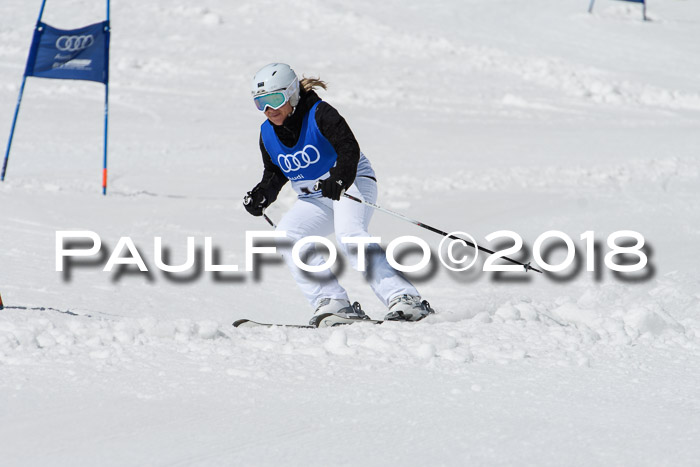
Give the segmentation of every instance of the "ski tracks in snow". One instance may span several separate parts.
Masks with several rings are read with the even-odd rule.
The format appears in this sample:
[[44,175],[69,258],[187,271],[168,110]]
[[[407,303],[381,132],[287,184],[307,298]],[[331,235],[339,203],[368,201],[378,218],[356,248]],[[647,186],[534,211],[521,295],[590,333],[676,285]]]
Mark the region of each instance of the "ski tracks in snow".
[[50,309],[6,309],[0,316],[0,371],[6,372],[13,367],[60,366],[67,370],[73,365],[96,369],[108,367],[118,372],[140,365],[167,371],[172,359],[155,357],[155,354],[179,354],[195,374],[215,372],[225,379],[268,379],[271,372],[297,372],[304,368],[323,367],[334,361],[346,359],[360,366],[371,364],[417,367],[429,366],[443,372],[464,371],[471,364],[506,364],[517,361],[540,360],[541,364],[571,366],[592,365],[612,354],[627,353],[638,346],[660,349],[674,349],[683,354],[700,356],[700,323],[696,317],[700,299],[692,293],[692,284],[677,283],[672,276],[659,281],[659,285],[643,296],[632,296],[626,287],[612,285],[586,291],[580,298],[562,297],[547,302],[527,298],[511,299],[499,303],[492,297],[481,297],[478,301],[495,303],[489,308],[472,314],[455,303],[452,310],[446,310],[419,323],[356,324],[351,326],[312,330],[277,327],[269,329],[233,329],[229,323],[183,319],[171,320],[91,317],[61,314]]
[[[448,458],[484,463],[507,444],[529,443],[525,464],[542,465],[542,458],[555,465],[564,448],[551,451],[560,441],[579,455],[596,445],[602,456],[619,456],[619,443],[639,448],[626,451],[625,460],[651,465],[666,453],[638,444],[660,430],[663,444],[682,460],[695,456],[689,440],[698,433],[697,367],[700,363],[700,298],[695,280],[669,274],[643,295],[615,285],[589,289],[580,296],[551,299],[507,298],[489,289],[468,299],[443,300],[441,313],[417,323],[358,324],[328,329],[262,328],[234,328],[227,322],[67,315],[50,310],[7,309],[0,312],[0,391],[9,402],[2,415],[15,421],[47,418],[41,427],[46,450],[34,452],[22,443],[5,447],[9,459],[38,464],[67,465],[86,463],[97,453],[109,456],[113,465],[125,465],[131,458],[163,465],[339,465],[339,459],[361,460],[363,465],[427,465],[432,447],[439,446]],[[331,449],[312,449],[326,438],[345,440]],[[504,450],[509,462],[516,463],[519,450]],[[23,424],[11,423],[12,434],[23,433]],[[614,432],[615,444],[604,442]],[[401,449],[385,452],[388,444]],[[22,439],[34,442],[27,432]]]

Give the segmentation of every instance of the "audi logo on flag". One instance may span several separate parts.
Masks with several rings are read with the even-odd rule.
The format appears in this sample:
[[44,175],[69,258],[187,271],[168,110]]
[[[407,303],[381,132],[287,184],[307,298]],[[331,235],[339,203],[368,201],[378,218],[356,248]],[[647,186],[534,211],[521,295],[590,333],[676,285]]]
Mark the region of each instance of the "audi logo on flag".
[[60,36],[56,42],[56,48],[63,52],[74,52],[86,49],[94,44],[94,36],[90,34],[87,35]]
[[293,154],[278,154],[278,164],[282,171],[286,173],[297,171],[301,169],[306,168],[320,160],[320,153],[316,147],[312,145],[307,145],[300,151],[298,151]]

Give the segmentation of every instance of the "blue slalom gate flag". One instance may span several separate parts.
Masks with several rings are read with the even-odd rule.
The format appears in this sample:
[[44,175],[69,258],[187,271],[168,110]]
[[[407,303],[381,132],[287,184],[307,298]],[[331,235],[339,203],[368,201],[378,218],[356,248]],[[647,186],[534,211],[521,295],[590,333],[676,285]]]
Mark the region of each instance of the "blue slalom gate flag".
[[106,21],[71,30],[62,30],[48,25],[41,21],[47,0],[42,0],[41,7],[34,32],[16,106],[9,138],[0,176],[0,181],[4,181],[25,85],[28,77],[59,79],[84,80],[105,84],[104,119],[103,172],[102,192],[106,196],[107,184],[107,146],[109,101],[110,0],[106,0]]
[[[620,0],[623,1],[635,3],[639,3],[642,4],[642,16],[645,21],[647,21],[646,8],[646,0]],[[593,8],[595,0],[591,0],[588,11],[590,13],[592,13]]]
[[40,22],[36,25],[24,75],[45,78],[83,80],[94,81],[107,84],[109,75],[109,48],[110,30],[108,20],[81,28],[70,30],[61,30]]

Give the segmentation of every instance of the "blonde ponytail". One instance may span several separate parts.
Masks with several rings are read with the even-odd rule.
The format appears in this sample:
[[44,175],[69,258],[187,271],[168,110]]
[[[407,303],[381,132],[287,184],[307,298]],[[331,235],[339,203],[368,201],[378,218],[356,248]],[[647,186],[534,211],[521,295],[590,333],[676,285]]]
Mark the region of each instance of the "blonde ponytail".
[[327,84],[323,81],[318,78],[310,77],[306,77],[304,76],[300,82],[301,87],[307,92],[317,88],[321,88],[325,90],[327,89]]

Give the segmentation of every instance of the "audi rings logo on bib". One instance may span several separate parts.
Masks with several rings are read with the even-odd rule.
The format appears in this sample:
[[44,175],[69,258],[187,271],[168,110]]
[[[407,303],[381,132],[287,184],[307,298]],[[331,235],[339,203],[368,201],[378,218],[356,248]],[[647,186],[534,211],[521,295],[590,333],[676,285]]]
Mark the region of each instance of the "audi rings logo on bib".
[[94,36],[90,34],[87,35],[60,36],[56,41],[56,48],[63,52],[75,52],[86,49],[94,44]]
[[282,171],[286,173],[294,172],[308,167],[313,164],[317,163],[321,157],[319,150],[314,145],[306,145],[303,149],[292,154],[278,154],[278,164]]

